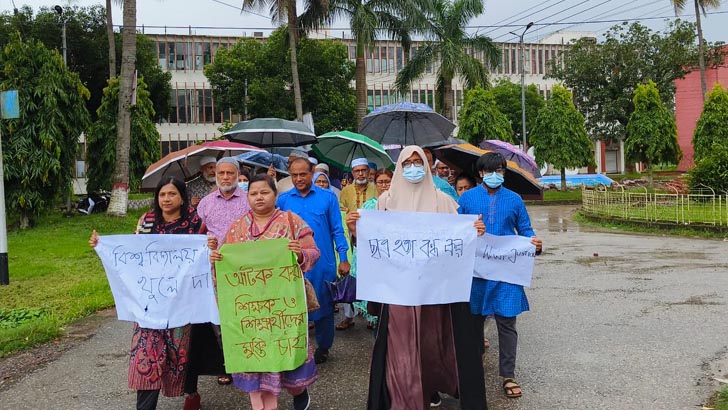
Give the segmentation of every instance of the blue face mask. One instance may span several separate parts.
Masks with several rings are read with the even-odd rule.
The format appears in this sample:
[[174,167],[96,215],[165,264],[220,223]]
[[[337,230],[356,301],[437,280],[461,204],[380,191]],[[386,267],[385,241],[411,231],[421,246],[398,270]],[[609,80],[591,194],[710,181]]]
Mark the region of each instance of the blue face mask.
[[247,181],[243,182],[238,182],[238,186],[241,190],[246,191],[248,191],[249,183],[250,182]]
[[424,166],[409,165],[411,166],[404,168],[403,173],[404,178],[408,180],[409,182],[414,183],[419,183],[423,180],[426,175],[426,172]]
[[495,189],[500,187],[504,181],[504,176],[496,172],[491,172],[493,173],[485,174],[482,178],[484,183],[491,189]]

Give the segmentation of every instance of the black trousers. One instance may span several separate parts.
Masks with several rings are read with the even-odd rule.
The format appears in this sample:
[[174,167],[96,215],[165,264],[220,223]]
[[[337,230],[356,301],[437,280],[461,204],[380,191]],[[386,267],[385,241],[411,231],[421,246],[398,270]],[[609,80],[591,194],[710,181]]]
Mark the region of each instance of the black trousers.
[[498,331],[499,349],[499,375],[505,378],[515,378],[515,370],[518,334],[516,328],[516,317],[506,317],[495,315],[495,319]]
[[460,409],[465,410],[487,410],[484,369],[482,364],[483,344],[483,333],[484,317],[480,315],[472,315],[469,302],[451,304],[451,314],[459,383],[459,391]]
[[136,410],[156,410],[157,405],[159,396],[160,390],[137,390],[137,399]]
[[200,375],[225,375],[224,359],[221,342],[220,326],[209,323],[191,325],[190,334],[190,346],[188,352],[187,372],[184,385],[184,393],[189,394],[198,392],[198,379]]

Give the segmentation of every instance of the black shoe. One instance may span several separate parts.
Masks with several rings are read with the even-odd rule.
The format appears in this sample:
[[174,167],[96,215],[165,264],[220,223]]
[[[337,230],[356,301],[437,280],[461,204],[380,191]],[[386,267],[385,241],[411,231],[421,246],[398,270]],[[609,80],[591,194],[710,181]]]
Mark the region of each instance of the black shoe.
[[310,396],[306,388],[303,393],[293,397],[293,410],[308,410],[310,405]]
[[325,349],[317,348],[314,353],[314,360],[316,364],[320,364],[325,363],[328,359],[329,354],[329,350]]
[[431,408],[438,407],[442,404],[442,401],[439,393],[437,392],[436,392],[431,396],[430,401],[430,406]]

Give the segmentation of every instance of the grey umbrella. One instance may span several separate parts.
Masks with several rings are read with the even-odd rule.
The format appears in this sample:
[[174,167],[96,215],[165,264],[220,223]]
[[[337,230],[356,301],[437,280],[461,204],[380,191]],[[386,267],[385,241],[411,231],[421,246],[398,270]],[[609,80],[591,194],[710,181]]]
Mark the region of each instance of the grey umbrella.
[[252,120],[239,122],[232,128],[223,134],[223,137],[231,141],[244,143],[260,147],[291,147],[311,144],[316,142],[316,136],[306,125],[301,122],[295,121],[290,121],[277,118],[258,118]]
[[435,112],[432,108],[425,104],[405,102],[398,103],[379,107],[362,119],[362,125],[359,133],[363,134],[383,145],[417,145],[422,146],[439,143],[447,140],[455,127],[453,123],[443,116]]

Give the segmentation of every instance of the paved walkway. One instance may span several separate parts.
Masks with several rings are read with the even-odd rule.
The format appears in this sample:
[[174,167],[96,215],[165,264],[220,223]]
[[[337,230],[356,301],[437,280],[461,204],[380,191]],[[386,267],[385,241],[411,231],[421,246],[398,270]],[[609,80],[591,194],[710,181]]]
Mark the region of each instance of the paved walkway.
[[[573,207],[531,207],[534,226],[546,245],[544,255],[538,259],[533,289],[528,290],[532,310],[519,318],[520,343],[517,371],[525,396],[516,400],[504,399],[497,376],[497,337],[491,329],[492,346],[485,356],[489,409],[621,409],[698,409],[718,384],[710,378],[728,373],[728,321],[725,314],[728,297],[728,244],[722,241],[624,234],[586,229],[568,219]],[[131,324],[110,320],[103,322],[94,337],[65,353],[62,357],[0,392],[0,407],[8,409],[133,409],[135,394],[126,388],[126,370]],[[353,329],[338,333],[331,360],[320,368],[321,379],[312,387],[313,409],[363,409],[365,404],[369,355],[373,339],[361,320]],[[248,397],[230,386],[218,386],[213,377],[203,377],[200,388],[204,409],[249,409]],[[182,398],[162,398],[158,409],[182,409]],[[458,409],[454,399],[446,399],[442,409]],[[290,408],[290,398],[283,396],[280,409]]]

